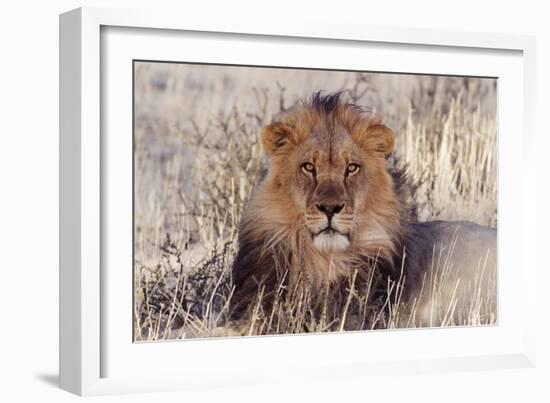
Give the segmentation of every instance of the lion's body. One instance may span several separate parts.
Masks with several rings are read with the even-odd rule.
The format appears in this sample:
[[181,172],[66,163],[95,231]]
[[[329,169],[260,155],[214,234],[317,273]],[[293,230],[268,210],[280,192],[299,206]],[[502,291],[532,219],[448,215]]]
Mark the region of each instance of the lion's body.
[[438,278],[427,270],[441,262],[440,249],[460,258],[461,266],[471,268],[474,261],[490,248],[489,264],[494,264],[493,254],[496,249],[496,231],[465,222],[451,223],[440,222],[418,223],[414,201],[414,193],[403,171],[396,169],[387,158],[393,149],[393,134],[377,120],[365,116],[358,107],[341,102],[338,95],[323,97],[316,93],[311,101],[300,105],[280,117],[262,132],[262,142],[271,162],[268,173],[256,191],[242,219],[239,237],[239,250],[234,263],[232,276],[235,290],[232,300],[233,318],[240,318],[259,300],[268,310],[275,295],[295,290],[301,283],[317,289],[336,285],[339,281],[353,277],[355,284],[366,284],[372,281],[374,271],[377,279],[394,281],[404,288],[402,295],[423,305],[421,311],[428,312],[431,297],[421,298],[421,294],[433,287]]
[[[414,232],[422,237],[424,245],[429,246],[423,252],[421,264],[406,267],[410,281],[406,281],[405,290],[407,300],[416,300],[419,320],[424,324],[441,323],[441,318],[433,318],[435,311],[452,312],[452,317],[446,319],[456,324],[466,324],[473,320],[469,317],[475,312],[484,318],[476,318],[474,322],[491,323],[497,318],[489,315],[496,315],[497,290],[496,283],[497,253],[497,233],[496,229],[465,221],[433,221],[413,224]],[[414,246],[416,240],[412,239],[410,243]]]

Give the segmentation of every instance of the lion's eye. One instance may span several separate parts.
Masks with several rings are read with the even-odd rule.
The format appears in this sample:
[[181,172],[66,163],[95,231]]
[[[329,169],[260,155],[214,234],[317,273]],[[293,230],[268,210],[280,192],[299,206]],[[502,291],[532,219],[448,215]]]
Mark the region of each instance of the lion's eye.
[[306,162],[304,163],[303,163],[301,167],[303,172],[304,172],[309,175],[314,175],[315,173],[315,167],[312,163]]
[[359,171],[360,167],[358,164],[352,163],[348,165],[346,171],[346,175],[349,176],[356,174]]

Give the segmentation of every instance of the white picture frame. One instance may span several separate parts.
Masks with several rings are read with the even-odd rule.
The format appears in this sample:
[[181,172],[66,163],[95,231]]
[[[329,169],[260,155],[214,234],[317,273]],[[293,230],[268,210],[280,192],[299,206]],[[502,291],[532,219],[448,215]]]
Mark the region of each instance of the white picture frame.
[[[317,40],[337,51],[352,48],[362,53],[362,46],[374,46],[382,50],[396,48],[394,57],[389,51],[382,59],[395,60],[396,70],[405,63],[398,61],[399,52],[418,52],[431,63],[431,70],[417,60],[403,71],[446,74],[458,71],[479,75],[510,65],[510,69],[505,71],[504,92],[515,97],[499,103],[499,158],[504,161],[514,152],[528,163],[534,152],[535,41],[528,36],[455,32],[306,22],[281,25],[276,22],[204,19],[165,11],[80,8],[60,16],[60,386],[78,395],[90,395],[243,385],[271,382],[291,382],[298,373],[302,379],[345,378],[372,375],[520,367],[534,366],[534,323],[529,316],[534,308],[536,267],[533,237],[535,233],[535,182],[521,169],[513,171],[499,164],[499,185],[505,180],[521,187],[522,193],[503,187],[504,197],[499,193],[499,267],[504,269],[499,289],[499,309],[505,307],[498,325],[480,328],[431,329],[322,335],[267,337],[158,343],[133,344],[126,325],[117,326],[128,304],[128,290],[121,290],[121,303],[115,307],[110,296],[122,283],[106,271],[109,249],[104,232],[106,227],[128,228],[101,209],[111,208],[108,182],[115,177],[105,146],[112,152],[123,148],[104,134],[112,132],[108,115],[124,116],[127,103],[116,101],[128,94],[125,80],[106,80],[101,74],[121,74],[114,71],[128,60],[143,58],[131,43],[131,37],[140,35],[140,48],[157,48],[150,54],[159,58],[167,57],[186,33],[193,33],[194,39],[213,34],[215,42],[236,38],[280,46],[290,43],[308,47]],[[358,345],[376,345],[381,352],[388,338],[394,344],[404,337],[417,347],[413,354],[404,349],[376,355],[351,354]],[[273,65],[261,51],[245,53],[236,46],[224,57],[241,59],[241,63]],[[321,346],[341,352],[330,359],[316,356],[315,349]],[[133,374],[134,361],[156,363],[152,370]],[[514,298],[520,302],[512,307],[509,283],[513,279],[522,284]],[[467,54],[488,59],[480,65],[458,61]],[[445,351],[443,346],[452,340],[462,340],[461,346]],[[332,61],[316,61],[310,62],[319,67],[331,67]],[[282,351],[302,352],[278,361]],[[120,242],[129,242],[128,232],[120,231]],[[186,61],[200,61],[198,52],[195,57],[187,56]],[[180,354],[186,360],[173,360],[174,354]],[[437,58],[429,52],[440,52],[445,57]],[[121,119],[121,132],[128,131]],[[388,71],[381,60],[381,71]],[[124,171],[117,171],[124,181]],[[189,42],[188,54],[194,46]],[[128,155],[120,155],[127,163]]]

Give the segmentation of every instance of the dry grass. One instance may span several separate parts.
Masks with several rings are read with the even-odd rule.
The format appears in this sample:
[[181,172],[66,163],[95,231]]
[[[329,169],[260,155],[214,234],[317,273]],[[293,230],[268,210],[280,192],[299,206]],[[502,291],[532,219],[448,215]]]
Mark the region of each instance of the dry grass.
[[[496,145],[496,89],[495,80],[440,77],[163,64],[137,63],[136,67],[135,100],[135,239],[135,337],[137,341],[228,335],[228,305],[231,295],[230,272],[241,214],[265,166],[258,138],[260,130],[275,114],[317,90],[344,90],[352,101],[372,108],[397,134],[397,153],[401,163],[407,164],[414,180],[419,184],[418,200],[420,220],[464,219],[495,227],[497,216]],[[231,324],[231,329],[251,335],[429,326],[467,325],[494,323],[495,279],[480,266],[478,277],[468,284],[461,284],[448,259],[441,255],[433,267],[426,268],[432,289],[423,290],[437,301],[430,313],[420,312],[416,301],[405,305],[400,299],[400,284],[391,284],[390,297],[376,289],[375,278],[367,289],[357,290],[353,274],[340,290],[312,291],[302,286],[289,298],[276,298],[272,311],[263,312],[259,303],[252,318],[245,323]],[[443,288],[454,290],[452,297],[440,294]]]

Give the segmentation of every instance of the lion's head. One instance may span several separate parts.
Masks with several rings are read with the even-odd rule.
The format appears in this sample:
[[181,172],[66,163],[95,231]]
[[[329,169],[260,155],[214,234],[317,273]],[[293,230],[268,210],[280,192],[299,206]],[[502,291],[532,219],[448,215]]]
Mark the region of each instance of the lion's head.
[[341,252],[366,246],[392,248],[391,239],[398,217],[396,199],[391,176],[386,169],[386,157],[392,152],[394,145],[394,136],[391,130],[372,117],[367,116],[358,106],[341,102],[339,94],[324,96],[316,93],[311,100],[280,116],[262,131],[262,144],[271,161],[268,183],[270,191],[285,195],[288,199],[284,205],[286,212],[293,212],[294,216],[307,231],[315,248],[322,253]]

